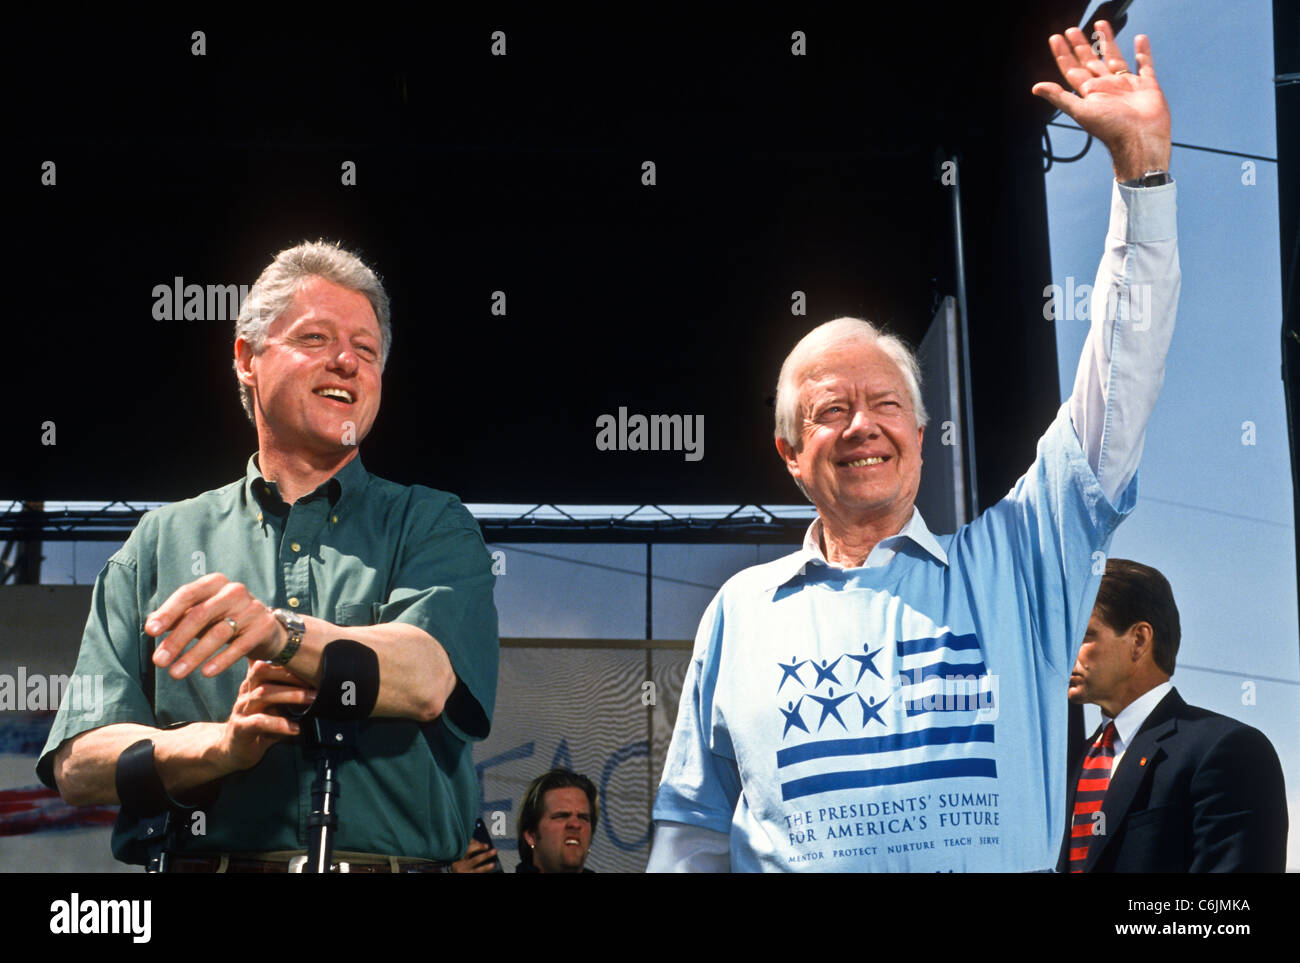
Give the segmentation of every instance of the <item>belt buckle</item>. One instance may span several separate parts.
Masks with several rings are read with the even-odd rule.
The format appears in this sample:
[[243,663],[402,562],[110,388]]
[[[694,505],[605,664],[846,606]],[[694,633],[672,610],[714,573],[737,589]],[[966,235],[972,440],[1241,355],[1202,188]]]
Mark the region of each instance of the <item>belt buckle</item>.
[[[300,874],[304,873],[304,869],[309,857],[305,854],[292,856],[288,861],[287,872]],[[350,864],[346,861],[340,861],[330,865],[329,872],[350,873]]]

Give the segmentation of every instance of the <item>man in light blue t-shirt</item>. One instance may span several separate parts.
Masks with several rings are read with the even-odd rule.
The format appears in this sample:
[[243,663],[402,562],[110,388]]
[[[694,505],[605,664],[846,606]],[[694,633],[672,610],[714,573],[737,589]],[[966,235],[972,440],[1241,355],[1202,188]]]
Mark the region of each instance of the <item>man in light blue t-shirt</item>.
[[1130,72],[1107,24],[1099,21],[1100,59],[1077,28],[1049,40],[1062,72],[1078,97],[1049,82],[1033,88],[1108,147],[1116,174],[1106,251],[1093,292],[1092,324],[1071,396],[1039,442],[1036,461],[1005,498],[952,536],[934,536],[915,508],[925,419],[916,360],[901,342],[854,318],[828,322],[804,337],[785,360],[778,383],[776,445],[792,476],[819,511],[800,552],[737,574],[722,587],[702,618],[655,807],[656,834],[649,870],[1030,871],[1052,868],[1064,826],[1067,703],[1061,697],[1092,609],[1104,556],[1117,523],[1133,508],[1144,431],[1161,384],[1179,291],[1168,108],[1155,78],[1147,38],[1136,38],[1137,73]]

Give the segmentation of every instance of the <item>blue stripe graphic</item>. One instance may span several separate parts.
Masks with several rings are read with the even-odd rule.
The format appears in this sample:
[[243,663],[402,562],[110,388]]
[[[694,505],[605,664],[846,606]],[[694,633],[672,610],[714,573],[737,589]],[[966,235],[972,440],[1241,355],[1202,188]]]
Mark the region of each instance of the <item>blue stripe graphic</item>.
[[943,648],[955,651],[976,650],[980,648],[978,637],[973,634],[957,636],[950,633],[946,633],[938,637],[909,640],[900,640],[896,642],[896,652],[899,657],[930,652]]
[[911,717],[929,712],[976,712],[993,708],[991,693],[986,692],[979,696],[974,693],[938,693],[903,702],[906,716]]
[[983,661],[971,663],[963,663],[941,662],[909,670],[905,669],[900,671],[900,677],[903,685],[918,685],[935,678],[946,679],[956,679],[973,683],[978,681],[977,677],[987,676],[987,670]]
[[856,770],[827,773],[794,780],[782,784],[782,797],[785,801],[835,790],[874,787],[940,779],[967,777],[997,778],[995,761],[991,759],[974,758],[968,759],[935,761],[882,769]]
[[938,727],[918,731],[898,733],[875,737],[814,741],[780,750],[777,754],[778,768],[820,758],[889,752],[931,745],[946,745],[976,742],[994,743],[994,726],[990,724]]

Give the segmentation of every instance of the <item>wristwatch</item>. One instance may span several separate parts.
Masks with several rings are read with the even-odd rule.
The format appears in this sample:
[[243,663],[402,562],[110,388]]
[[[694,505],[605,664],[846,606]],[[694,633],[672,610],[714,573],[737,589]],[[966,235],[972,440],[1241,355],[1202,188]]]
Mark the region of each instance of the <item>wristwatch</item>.
[[1121,185],[1132,188],[1141,188],[1161,186],[1172,182],[1168,171],[1156,169],[1147,171],[1139,178],[1122,181]]
[[288,635],[288,640],[279,653],[270,660],[273,665],[284,666],[292,659],[297,652],[303,639],[306,629],[305,623],[301,617],[291,611],[277,608],[272,610],[271,614],[285,629]]

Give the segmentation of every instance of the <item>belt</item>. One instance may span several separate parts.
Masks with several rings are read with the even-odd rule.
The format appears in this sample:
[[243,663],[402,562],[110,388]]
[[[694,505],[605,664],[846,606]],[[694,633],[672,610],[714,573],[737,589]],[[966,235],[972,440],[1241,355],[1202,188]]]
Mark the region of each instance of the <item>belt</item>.
[[[167,872],[180,873],[302,873],[307,860],[306,854],[284,859],[265,859],[227,855],[214,856],[172,855],[166,859]],[[355,874],[422,873],[449,873],[453,871],[449,862],[399,859],[390,856],[387,862],[361,862],[342,860],[331,863],[330,872]]]

